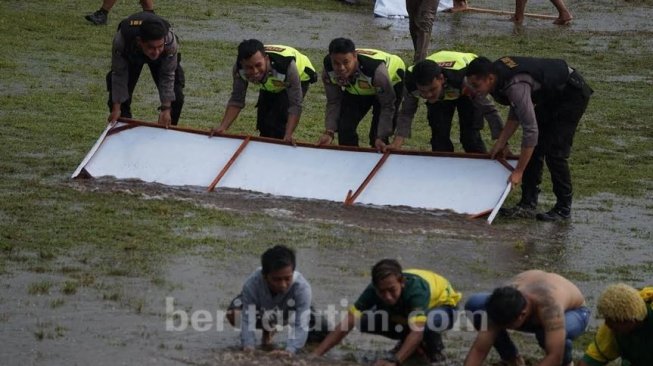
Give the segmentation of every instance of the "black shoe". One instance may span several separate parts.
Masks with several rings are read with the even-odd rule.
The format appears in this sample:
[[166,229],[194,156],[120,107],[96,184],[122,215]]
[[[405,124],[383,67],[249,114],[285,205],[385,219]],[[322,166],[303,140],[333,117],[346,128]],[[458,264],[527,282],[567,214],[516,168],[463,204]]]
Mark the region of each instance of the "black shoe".
[[526,218],[531,219],[536,217],[536,208],[530,205],[518,204],[516,206],[509,208],[500,208],[499,213],[502,217],[511,218]]
[[107,13],[100,10],[97,11],[91,14],[85,16],[85,19],[94,24],[95,25],[107,25],[108,15]]
[[553,207],[549,212],[542,213],[538,213],[535,218],[540,221],[552,222],[563,221],[569,220],[571,216],[570,214],[570,210],[567,210]]

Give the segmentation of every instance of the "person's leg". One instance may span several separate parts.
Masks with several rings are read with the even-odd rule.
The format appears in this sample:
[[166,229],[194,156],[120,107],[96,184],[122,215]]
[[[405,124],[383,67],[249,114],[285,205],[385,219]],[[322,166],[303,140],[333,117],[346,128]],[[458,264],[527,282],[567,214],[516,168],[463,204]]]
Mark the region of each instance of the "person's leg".
[[515,12],[512,18],[511,18],[515,23],[519,24],[523,23],[524,18],[525,8],[527,0],[516,0],[515,3]]
[[[143,11],[148,11],[153,12],[154,10],[154,1],[152,0],[140,0],[140,3],[142,7]],[[115,3],[115,0],[114,1]]]
[[[586,307],[582,307],[574,310],[569,310],[565,312],[565,328],[566,334],[565,349],[563,359],[561,366],[567,366],[572,362],[573,340],[575,339],[585,332],[589,322],[591,313],[590,309]],[[545,349],[546,341],[545,332],[543,328],[539,328],[534,332],[539,345],[543,349]]]
[[225,317],[231,326],[238,328],[240,327],[240,319],[242,311],[242,294],[239,294],[231,301],[229,306],[227,307],[227,311]]
[[271,93],[260,89],[257,107],[257,127],[262,137],[267,137],[279,139],[283,139],[288,116],[288,96],[285,90],[278,93]]
[[570,217],[573,194],[571,176],[568,161],[573,143],[573,139],[580,120],[586,109],[589,99],[588,92],[582,88],[578,88],[567,86],[559,100],[550,105],[553,109],[553,114],[548,116],[545,140],[546,148],[546,163],[551,175],[553,190],[556,197],[556,204],[549,212],[538,215],[538,219],[545,221],[556,221],[562,219],[566,219]]
[[91,14],[86,15],[84,18],[95,25],[103,25],[107,24],[108,14],[117,1],[118,0],[104,0],[102,5],[100,9]]
[[410,1],[411,2],[415,2],[419,4],[411,4],[413,12],[409,12],[409,27],[415,51],[414,58],[415,62],[422,60],[427,56],[428,48],[430,42],[433,23],[435,19],[438,6],[440,0],[423,0],[419,1],[411,0],[407,0],[407,8]]
[[[486,292],[482,293],[476,293],[469,298],[465,304],[465,310],[467,319],[472,321],[475,329],[479,330],[487,327],[489,320],[487,317],[486,308],[487,299],[490,297],[490,293]],[[503,361],[512,361],[520,358],[519,353],[515,345],[512,341],[507,332],[504,330],[499,332],[495,341],[494,346]]]
[[350,94],[345,92],[342,99],[339,118],[337,126],[338,140],[339,145],[346,146],[358,146],[359,140],[356,130],[360,122],[367,113],[376,99],[374,96],[359,96]]
[[554,24],[561,25],[566,25],[570,23],[573,18],[573,17],[566,6],[563,0],[551,0],[557,10],[559,14],[559,16],[554,22]]
[[373,310],[371,311],[365,311],[360,318],[359,323],[359,330],[364,333],[374,334],[397,340],[403,340],[408,333],[408,329],[406,326],[392,322],[387,312],[383,311]]
[[177,67],[175,71],[174,91],[175,95],[175,100],[171,104],[171,125],[177,125],[183,108],[185,98],[183,90],[185,86],[185,73],[181,65],[181,53],[177,53],[178,60]]
[[460,141],[465,152],[472,153],[486,153],[487,150],[480,133],[483,127],[483,118],[481,114],[477,112],[471,99],[467,97],[460,97],[455,101],[458,113],[460,130]]
[[428,359],[432,362],[444,361],[444,356],[442,353],[444,349],[444,345],[442,341],[442,332],[450,329],[453,327],[455,320],[456,308],[449,306],[440,306],[429,310],[427,314],[427,322],[422,341],[423,348]]
[[455,103],[452,101],[439,101],[435,103],[427,103],[427,117],[432,132],[431,143],[432,151],[454,152],[454,147],[450,138],[452,120],[455,109]]

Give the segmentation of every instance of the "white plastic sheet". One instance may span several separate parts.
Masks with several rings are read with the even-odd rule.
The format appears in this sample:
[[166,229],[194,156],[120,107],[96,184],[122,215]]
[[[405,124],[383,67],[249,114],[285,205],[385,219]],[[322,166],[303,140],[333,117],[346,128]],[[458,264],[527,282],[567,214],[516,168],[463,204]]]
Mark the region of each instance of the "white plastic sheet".
[[[82,171],[93,177],[112,176],[121,179],[137,179],[174,186],[190,185],[209,188],[221,171],[225,172],[217,184],[216,189],[223,187],[236,188],[275,195],[345,202],[349,192],[358,193],[349,203],[402,206],[428,209],[451,210],[458,213],[477,214],[499,208],[508,192],[506,185],[510,170],[495,160],[465,156],[442,157],[425,154],[390,153],[383,163],[383,155],[375,152],[288,145],[256,140],[248,141],[241,137],[208,137],[204,131],[182,131],[174,129],[164,129],[144,123],[134,125],[119,123],[113,131],[105,131],[73,175],[74,178]],[[368,185],[363,184],[369,175]],[[378,163],[381,169],[374,170]]]
[[[374,8],[374,15],[378,17],[394,18],[398,18],[409,17],[406,9],[406,0],[376,0]],[[438,7],[439,12],[449,9],[453,8],[453,0],[440,0]]]

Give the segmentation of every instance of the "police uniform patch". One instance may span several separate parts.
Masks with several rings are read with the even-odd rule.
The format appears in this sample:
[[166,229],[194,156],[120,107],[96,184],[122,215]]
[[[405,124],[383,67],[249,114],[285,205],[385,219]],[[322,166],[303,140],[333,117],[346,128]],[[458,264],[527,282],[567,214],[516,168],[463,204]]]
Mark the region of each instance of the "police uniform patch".
[[358,87],[361,89],[370,89],[371,87],[370,83],[366,82],[368,81],[359,80],[358,83]]
[[370,50],[362,50],[356,49],[357,53],[365,55],[369,55],[372,56],[377,54],[377,52]]
[[140,26],[143,22],[143,20],[136,19],[134,20],[130,20],[129,25],[132,26]]
[[437,62],[438,65],[443,68],[453,68],[454,64],[455,66],[456,61],[444,61],[440,62]]
[[518,66],[517,62],[512,59],[513,58],[508,57],[504,57],[500,59],[506,66],[512,69]]
[[282,52],[286,49],[285,48],[281,47],[268,46],[264,46],[265,50],[271,52]]

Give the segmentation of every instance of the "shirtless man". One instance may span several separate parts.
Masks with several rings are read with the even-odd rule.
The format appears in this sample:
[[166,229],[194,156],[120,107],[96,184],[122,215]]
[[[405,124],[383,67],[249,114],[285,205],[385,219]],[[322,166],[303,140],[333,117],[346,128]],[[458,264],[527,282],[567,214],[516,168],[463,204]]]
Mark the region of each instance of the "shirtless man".
[[[472,316],[475,328],[480,331],[465,360],[464,366],[481,366],[493,345],[498,352],[504,363],[508,365],[520,366],[526,364],[506,331],[508,329],[535,334],[539,345],[547,355],[536,365],[543,366],[572,366],[572,340],[584,332],[589,321],[590,311],[585,305],[584,298],[579,289],[571,282],[558,274],[535,270],[521,272],[504,286],[495,289],[492,294],[486,293],[475,294],[466,302],[465,306],[468,316]],[[483,322],[486,314],[488,322]]]
[[[573,17],[565,5],[563,0],[551,0],[551,1],[559,12],[559,16],[553,23],[557,25],[568,25],[572,21]],[[511,18],[515,23],[519,24],[523,23],[525,8],[527,0],[516,0],[515,4],[515,15]]]

